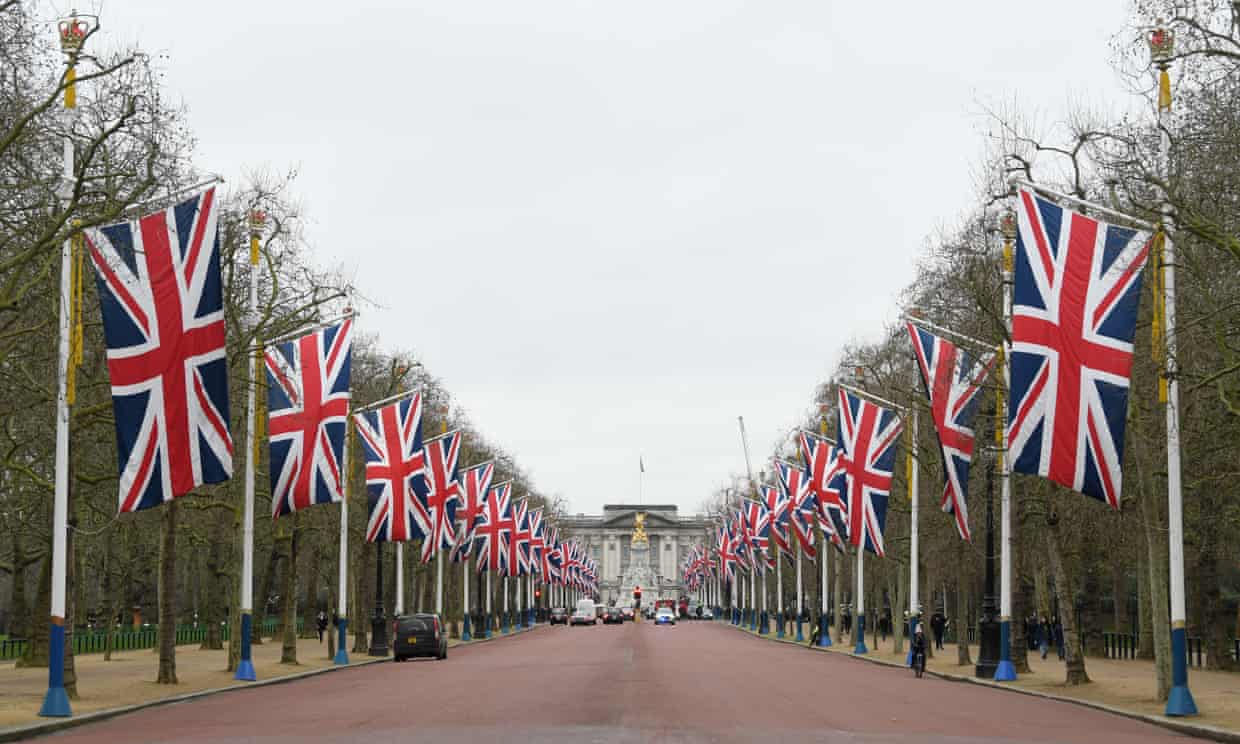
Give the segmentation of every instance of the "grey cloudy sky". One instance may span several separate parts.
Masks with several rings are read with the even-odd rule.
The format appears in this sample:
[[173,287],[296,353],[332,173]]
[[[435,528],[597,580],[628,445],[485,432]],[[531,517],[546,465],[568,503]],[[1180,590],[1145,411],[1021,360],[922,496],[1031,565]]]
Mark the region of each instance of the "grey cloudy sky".
[[1038,3],[873,3],[782,0],[341,2],[109,0],[101,6],[107,39],[166,54],[167,90],[188,105],[201,168],[237,179],[248,169],[299,167],[297,187],[319,263],[343,268],[361,293],[383,305],[360,321],[390,349],[413,349],[446,384],[477,425],[530,469],[541,491],[566,495],[573,511],[597,511],[604,502],[637,501],[637,456],[646,459],[645,499],[693,510],[730,472],[744,470],[735,417],[744,413],[755,455],[760,458],[801,415],[846,341],[872,337],[895,315],[896,294],[909,281],[925,238],[973,203],[972,169],[982,146],[980,104],[1013,101],[1049,123],[1075,103],[1122,106],[1123,90],[1108,64],[1108,41],[1126,19],[1126,0],[1043,0]]

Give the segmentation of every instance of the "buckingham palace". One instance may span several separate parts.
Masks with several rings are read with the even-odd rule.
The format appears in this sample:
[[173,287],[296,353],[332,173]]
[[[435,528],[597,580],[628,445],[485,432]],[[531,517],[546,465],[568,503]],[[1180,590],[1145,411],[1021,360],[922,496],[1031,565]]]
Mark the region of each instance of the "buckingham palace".
[[608,603],[620,597],[622,578],[629,567],[631,541],[638,513],[645,513],[644,528],[649,541],[651,570],[655,576],[655,586],[642,587],[646,599],[678,598],[682,590],[682,576],[681,563],[690,547],[706,540],[708,521],[700,515],[680,516],[676,505],[604,504],[602,515],[577,514],[560,519],[565,532],[579,540],[599,566],[599,602]]

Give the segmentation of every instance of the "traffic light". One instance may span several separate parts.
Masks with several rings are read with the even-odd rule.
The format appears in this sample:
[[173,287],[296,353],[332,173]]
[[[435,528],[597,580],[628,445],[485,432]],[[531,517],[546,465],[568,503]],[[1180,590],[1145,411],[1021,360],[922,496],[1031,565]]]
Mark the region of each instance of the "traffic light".
[[539,588],[535,588],[535,598],[536,600],[541,598],[541,589]]

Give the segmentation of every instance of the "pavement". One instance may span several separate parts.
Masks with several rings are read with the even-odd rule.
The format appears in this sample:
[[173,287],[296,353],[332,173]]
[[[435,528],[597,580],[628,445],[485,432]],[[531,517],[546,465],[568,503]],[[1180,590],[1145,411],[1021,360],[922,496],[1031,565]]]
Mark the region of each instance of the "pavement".
[[48,741],[111,744],[261,742],[476,742],[521,740],[545,742],[799,742],[968,744],[1054,742],[1121,743],[1188,742],[1194,739],[1146,723],[1068,703],[928,677],[916,680],[908,670],[859,661],[842,654],[812,653],[794,645],[769,643],[720,623],[684,622],[671,628],[645,623],[616,626],[540,628],[507,641],[456,646],[445,661],[424,660],[348,668],[283,684],[226,692],[179,704],[155,707],[57,733]]

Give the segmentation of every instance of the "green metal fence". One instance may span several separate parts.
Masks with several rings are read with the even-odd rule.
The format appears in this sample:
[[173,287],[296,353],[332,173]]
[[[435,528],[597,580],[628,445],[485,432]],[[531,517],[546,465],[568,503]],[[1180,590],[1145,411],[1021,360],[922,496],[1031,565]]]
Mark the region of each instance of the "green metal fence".
[[[158,645],[158,630],[154,625],[136,629],[115,630],[112,637],[112,649],[118,651],[150,649]],[[102,630],[78,630],[71,633],[73,653],[80,654],[103,653],[107,645],[107,632]],[[207,625],[200,623],[179,625],[176,630],[176,645],[200,644],[206,639]],[[0,643],[0,661],[12,660],[21,657],[26,651],[29,641],[25,639],[2,639]],[[279,625],[278,618],[266,618],[260,626],[264,637],[274,637]],[[231,636],[229,625],[221,624],[221,640],[228,642]],[[299,617],[296,624],[298,634],[304,630],[304,621]]]

